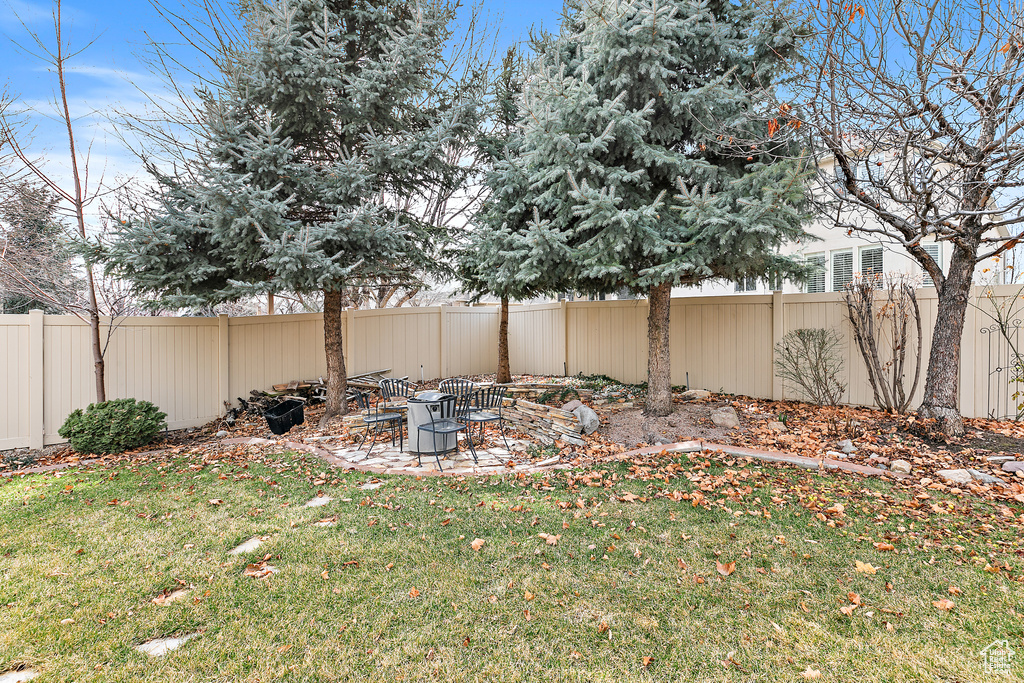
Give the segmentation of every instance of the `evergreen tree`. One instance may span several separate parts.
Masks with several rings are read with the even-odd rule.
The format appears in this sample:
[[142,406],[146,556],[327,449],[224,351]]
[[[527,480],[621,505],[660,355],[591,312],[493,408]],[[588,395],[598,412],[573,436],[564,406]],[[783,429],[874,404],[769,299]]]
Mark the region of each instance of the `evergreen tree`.
[[802,236],[803,172],[794,164],[774,163],[754,149],[740,154],[718,130],[755,125],[749,91],[779,81],[785,61],[795,52],[795,38],[785,17],[767,15],[750,0],[597,0],[582,6],[569,1],[560,36],[535,40],[538,57],[525,89],[523,159],[537,213],[526,238],[530,247],[517,272],[525,284],[552,291],[612,292],[624,287],[649,296],[647,414],[664,415],[672,410],[669,353],[669,315],[671,286],[718,278],[801,274],[800,265],[777,254],[778,246]]
[[206,154],[171,175],[149,166],[158,187],[148,209],[122,221],[117,241],[102,254],[109,267],[142,289],[160,293],[164,305],[181,306],[226,301],[258,292],[323,292],[328,400],[324,421],[347,410],[341,319],[345,288],[408,279],[408,273],[428,272],[434,265],[435,231],[406,208],[430,187],[457,181],[459,171],[446,152],[454,141],[474,132],[476,103],[451,83],[444,56],[456,5],[445,1],[420,3],[397,0],[284,0],[270,4],[256,3],[250,12],[250,48],[222,58],[223,79],[219,89],[198,92],[205,111]]
[[0,313],[26,313],[35,308],[51,314],[63,313],[66,307],[79,303],[83,297],[83,282],[74,263],[69,232],[59,216],[59,199],[44,187],[22,182],[11,186],[0,202]]
[[460,278],[465,289],[477,295],[491,294],[500,298],[497,383],[511,382],[508,342],[508,308],[510,299],[523,299],[537,292],[519,276],[518,268],[528,249],[528,225],[532,210],[528,201],[528,180],[521,156],[522,136],[519,126],[519,103],[523,87],[523,63],[516,47],[508,49],[495,83],[491,130],[480,136],[478,146],[488,165],[483,180],[488,192],[457,255]]

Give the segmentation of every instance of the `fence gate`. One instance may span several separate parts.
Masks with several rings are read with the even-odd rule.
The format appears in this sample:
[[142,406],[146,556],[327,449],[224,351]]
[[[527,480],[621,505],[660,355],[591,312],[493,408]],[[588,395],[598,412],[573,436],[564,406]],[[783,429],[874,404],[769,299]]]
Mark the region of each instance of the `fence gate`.
[[986,414],[993,419],[1021,419],[1022,413],[1019,407],[1024,401],[1020,367],[1021,361],[1021,330],[1024,325],[1023,320],[1014,320],[1009,322],[1004,330],[996,323],[980,329],[981,334],[987,338],[987,365],[988,369]]

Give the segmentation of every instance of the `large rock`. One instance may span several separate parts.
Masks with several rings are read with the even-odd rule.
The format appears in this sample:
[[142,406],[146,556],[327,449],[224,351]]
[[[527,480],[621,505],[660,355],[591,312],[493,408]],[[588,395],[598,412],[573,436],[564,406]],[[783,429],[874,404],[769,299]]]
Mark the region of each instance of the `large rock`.
[[894,473],[907,474],[911,473],[912,468],[909,462],[905,460],[896,460],[891,462],[890,468]]
[[1013,461],[1009,462],[1005,462],[1002,466],[1002,470],[1006,472],[1019,472],[1024,471],[1024,461]]
[[963,469],[949,469],[947,470],[942,470],[937,472],[937,475],[948,483],[961,484],[967,484],[974,480],[969,470]]
[[1000,478],[978,470],[970,469],[969,471],[974,480],[984,484],[997,484],[1005,486],[1006,482]]
[[561,409],[568,412],[571,412],[584,404],[579,400],[573,400],[561,406]]
[[850,439],[846,439],[839,442],[838,446],[841,451],[846,454],[851,454],[857,452],[858,449],[855,447]]
[[711,397],[711,391],[696,389],[691,389],[681,393],[681,399],[685,401],[690,401],[703,400]]
[[579,420],[582,432],[589,435],[596,431],[600,424],[599,418],[595,411],[585,405],[580,405],[571,411]]
[[784,433],[788,431],[788,430],[784,422],[778,421],[771,421],[767,423],[767,427],[772,431],[778,433]]
[[736,428],[740,425],[738,416],[736,410],[730,406],[726,406],[715,409],[711,413],[711,419],[714,424],[720,427],[727,429]]

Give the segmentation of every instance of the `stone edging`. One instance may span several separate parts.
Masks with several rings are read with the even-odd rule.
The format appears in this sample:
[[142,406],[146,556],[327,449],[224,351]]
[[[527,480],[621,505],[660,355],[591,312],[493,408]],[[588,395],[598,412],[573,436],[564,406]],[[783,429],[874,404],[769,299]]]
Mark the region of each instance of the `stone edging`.
[[[424,470],[420,472],[411,472],[406,469],[389,468],[363,465],[345,460],[322,448],[299,442],[289,441],[280,442],[256,437],[241,437],[221,440],[222,444],[263,445],[276,445],[292,450],[304,452],[318,457],[330,465],[352,471],[357,471],[375,474],[392,474],[408,476],[486,476],[503,473],[501,471],[482,471],[473,473],[430,470]],[[571,468],[571,465],[560,462],[560,458],[551,458],[530,467],[518,468],[514,472],[524,472],[529,473]]]
[[645,447],[617,455],[608,459],[615,460],[624,460],[639,455],[647,455],[663,453],[683,453],[716,452],[737,457],[743,457],[789,465],[811,470],[831,469],[861,474],[867,476],[884,476],[892,473],[873,467],[826,458],[818,459],[785,452],[764,451],[750,448],[713,443],[700,440],[693,440],[684,442]]

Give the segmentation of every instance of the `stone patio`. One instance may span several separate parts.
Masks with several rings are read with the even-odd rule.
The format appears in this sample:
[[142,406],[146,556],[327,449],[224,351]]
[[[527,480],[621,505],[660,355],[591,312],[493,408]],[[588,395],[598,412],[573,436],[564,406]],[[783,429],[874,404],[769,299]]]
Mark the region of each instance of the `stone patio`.
[[[477,463],[461,438],[458,451],[441,457],[442,473],[454,475],[480,475],[498,473],[504,471],[534,471],[539,466],[553,465],[559,461],[539,463],[525,457],[525,451],[533,442],[526,440],[508,439],[511,452],[502,445],[477,447]],[[417,453],[400,450],[398,444],[393,445],[386,439],[375,444],[369,454],[366,445],[348,444],[327,449],[337,458],[342,461],[339,465],[360,470],[391,474],[421,475],[438,473],[437,463],[432,453],[421,455],[422,466],[417,465]]]

